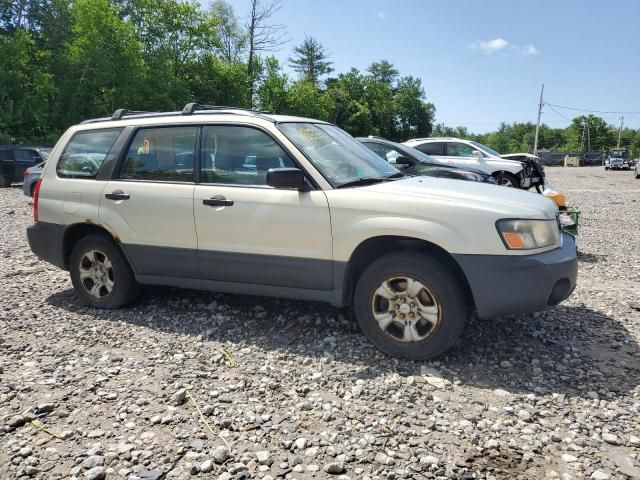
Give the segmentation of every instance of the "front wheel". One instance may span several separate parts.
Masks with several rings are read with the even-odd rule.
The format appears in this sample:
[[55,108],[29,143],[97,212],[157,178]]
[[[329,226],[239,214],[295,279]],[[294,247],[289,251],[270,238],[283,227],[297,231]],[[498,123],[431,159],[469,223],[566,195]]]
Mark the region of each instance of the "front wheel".
[[0,188],[6,188],[10,187],[12,183],[11,178],[4,176],[0,176]]
[[134,300],[138,294],[139,288],[132,271],[125,257],[116,245],[104,235],[88,235],[80,240],[73,248],[70,260],[70,274],[75,291],[83,302],[89,306],[107,309],[118,308],[127,304]]
[[508,172],[499,172],[493,175],[496,179],[496,184],[507,187],[517,188],[521,185],[516,176]]
[[357,320],[364,335],[378,348],[389,355],[415,360],[426,360],[442,354],[455,344],[463,328],[468,309],[465,296],[458,280],[448,267],[434,257],[416,252],[399,252],[386,255],[373,263],[363,272],[357,283],[354,298],[354,307]]

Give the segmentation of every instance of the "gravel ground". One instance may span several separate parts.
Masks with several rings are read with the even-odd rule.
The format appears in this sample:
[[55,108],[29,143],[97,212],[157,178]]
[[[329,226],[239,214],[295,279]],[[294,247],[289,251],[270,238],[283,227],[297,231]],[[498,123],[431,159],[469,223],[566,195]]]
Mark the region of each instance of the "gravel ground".
[[160,479],[165,478],[273,479],[277,478],[404,479],[537,478],[592,479],[640,478],[640,255],[640,182],[629,172],[605,172],[600,168],[565,169],[549,168],[549,178],[581,211],[579,284],[573,296],[561,306],[540,314],[470,322],[457,346],[438,361],[421,364],[393,359],[380,354],[358,332],[351,313],[319,304],[152,287],[130,308],[109,312],[82,307],[74,296],[67,274],[36,259],[28,248],[24,229],[31,223],[31,203],[18,188],[0,189],[0,478]]

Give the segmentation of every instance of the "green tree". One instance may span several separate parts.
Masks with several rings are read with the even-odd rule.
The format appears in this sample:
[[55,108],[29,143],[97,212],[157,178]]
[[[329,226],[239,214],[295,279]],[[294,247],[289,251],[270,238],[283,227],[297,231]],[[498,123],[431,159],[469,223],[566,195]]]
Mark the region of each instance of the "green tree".
[[131,105],[135,102],[139,84],[143,78],[140,66],[141,46],[137,40],[134,27],[131,23],[120,19],[115,9],[108,0],[75,0],[72,7],[73,25],[73,38],[68,47],[68,52],[70,67],[70,84],[66,85],[66,123],[72,123],[88,117],[111,113],[118,107]]
[[258,97],[258,104],[260,109],[274,113],[284,113],[288,111],[288,77],[282,73],[278,60],[272,56],[268,56],[264,62],[264,74],[257,91]]
[[289,89],[287,98],[288,108],[287,113],[300,116],[314,118],[322,120],[329,120],[330,116],[329,112],[331,104],[330,99],[314,85],[308,81],[300,80],[292,84]]
[[425,93],[420,79],[410,76],[399,78],[394,99],[396,107],[397,122],[399,127],[398,140],[404,140],[414,137],[421,137],[430,136],[432,129],[433,121],[435,114],[435,106],[431,103],[425,102]]
[[216,29],[219,45],[218,49],[223,60],[229,63],[237,63],[241,61],[242,55],[246,48],[247,41],[247,37],[246,33],[239,23],[232,6],[225,0],[216,0],[210,5],[209,14],[214,20],[217,26]]
[[399,71],[389,62],[384,59],[379,62],[375,62],[370,65],[366,70],[370,73],[374,80],[381,82],[386,83],[391,86],[395,82],[399,75]]
[[329,59],[329,54],[319,41],[313,37],[309,36],[305,36],[303,43],[293,48],[293,54],[288,60],[289,64],[295,71],[301,75],[301,79],[307,81],[316,86],[319,84],[320,77],[332,72],[333,68],[331,67],[332,63]]
[[584,131],[584,149],[588,149],[587,143],[590,143],[590,151],[604,151],[611,147],[615,147],[617,139],[617,132],[612,126],[608,125],[604,119],[591,114],[579,116],[573,119],[571,124],[566,130],[566,148],[570,151],[580,151],[583,144],[582,140]]

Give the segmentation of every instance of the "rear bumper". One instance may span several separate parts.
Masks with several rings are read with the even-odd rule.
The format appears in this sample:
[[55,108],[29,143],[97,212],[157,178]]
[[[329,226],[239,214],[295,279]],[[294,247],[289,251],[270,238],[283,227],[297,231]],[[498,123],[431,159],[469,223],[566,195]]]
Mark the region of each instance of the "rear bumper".
[[479,318],[487,318],[509,314],[530,313],[547,309],[558,304],[570,296],[576,285],[578,267],[575,239],[570,235],[563,233],[563,242],[561,247],[551,251],[538,254],[522,256],[500,255],[453,255],[466,275],[475,303]]
[[62,269],[66,269],[63,252],[63,246],[65,226],[46,222],[37,222],[27,228],[27,234],[29,245],[33,253],[38,257]]

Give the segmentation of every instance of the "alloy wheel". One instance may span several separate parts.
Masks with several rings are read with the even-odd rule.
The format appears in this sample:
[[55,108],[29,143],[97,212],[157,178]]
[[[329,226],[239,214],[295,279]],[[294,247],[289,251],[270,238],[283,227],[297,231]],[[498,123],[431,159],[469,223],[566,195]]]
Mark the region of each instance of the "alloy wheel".
[[98,250],[88,250],[81,258],[79,265],[79,276],[81,284],[93,298],[101,299],[111,294],[115,284],[115,278],[112,264],[109,258],[102,252]]
[[441,323],[442,310],[436,298],[426,285],[417,279],[406,276],[395,276],[386,279],[378,287],[373,294],[371,307],[373,316],[379,327],[385,334],[400,342],[418,342],[424,340],[435,332]]

